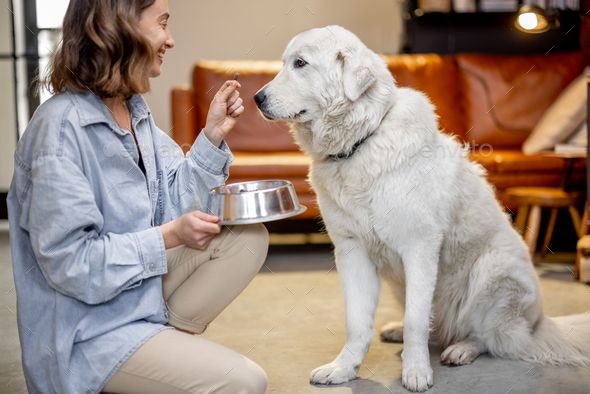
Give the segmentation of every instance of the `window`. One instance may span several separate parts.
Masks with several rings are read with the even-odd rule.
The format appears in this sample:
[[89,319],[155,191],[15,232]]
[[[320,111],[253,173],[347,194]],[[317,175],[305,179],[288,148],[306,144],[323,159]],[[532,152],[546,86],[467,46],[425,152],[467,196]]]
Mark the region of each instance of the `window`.
[[[70,0],[36,0],[35,14],[36,14],[37,47],[39,57],[38,61],[39,77],[41,81],[44,81],[51,56],[61,40],[61,32],[62,22]],[[52,96],[44,87],[39,93],[39,104],[45,101]]]
[[60,29],[62,25],[62,21],[69,3],[69,0],[36,0],[36,14],[37,28],[42,29]]
[[13,63],[14,71],[14,104],[17,117],[17,136],[22,135],[30,118],[40,103],[48,99],[51,95],[45,89],[37,94],[35,83],[38,77],[42,80],[46,75],[50,58],[61,39],[61,24],[70,0],[6,0],[6,7],[9,19],[13,28],[10,35],[13,42],[9,51],[4,57]]

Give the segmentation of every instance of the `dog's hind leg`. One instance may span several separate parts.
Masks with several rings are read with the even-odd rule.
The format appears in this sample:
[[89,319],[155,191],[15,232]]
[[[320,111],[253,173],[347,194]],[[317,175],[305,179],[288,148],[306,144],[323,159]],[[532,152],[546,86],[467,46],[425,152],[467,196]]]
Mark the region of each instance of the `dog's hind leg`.
[[[392,321],[383,325],[380,329],[380,337],[382,341],[386,342],[399,343],[403,343],[403,325],[402,321]],[[405,285],[402,283],[395,282],[390,279],[389,282],[394,298],[400,308],[403,309],[405,302]]]
[[380,336],[381,340],[385,342],[402,343],[403,341],[403,326],[402,322],[389,322],[382,326],[380,330]]
[[487,282],[488,290],[480,295],[479,308],[475,310],[472,319],[474,330],[473,336],[481,340],[489,354],[495,357],[518,359],[524,355],[529,354],[534,344],[532,333],[534,325],[541,315],[541,305],[535,293],[527,289],[515,279],[508,277],[500,277]]
[[485,351],[485,348],[482,342],[476,339],[468,339],[454,343],[446,348],[441,355],[441,363],[449,365],[464,365],[472,363],[479,355]]

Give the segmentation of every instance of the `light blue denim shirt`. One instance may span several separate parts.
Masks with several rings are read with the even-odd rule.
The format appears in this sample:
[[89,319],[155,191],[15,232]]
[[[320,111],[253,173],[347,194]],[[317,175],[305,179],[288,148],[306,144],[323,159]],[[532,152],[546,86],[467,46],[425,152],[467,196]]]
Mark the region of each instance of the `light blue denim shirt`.
[[97,393],[134,351],[153,335],[166,328],[167,310],[163,299],[161,275],[167,272],[166,254],[160,225],[190,210],[206,210],[208,190],[225,182],[232,156],[224,142],[220,148],[212,145],[202,132],[186,156],[170,137],[156,127],[142,96],[131,97],[129,104],[147,175],[139,169],[137,149],[132,135],[118,127],[103,102],[93,94],[65,92],[52,98],[38,108],[19,143],[15,155],[15,170],[8,198],[10,237],[17,297],[18,323],[24,372],[29,392],[66,394]]

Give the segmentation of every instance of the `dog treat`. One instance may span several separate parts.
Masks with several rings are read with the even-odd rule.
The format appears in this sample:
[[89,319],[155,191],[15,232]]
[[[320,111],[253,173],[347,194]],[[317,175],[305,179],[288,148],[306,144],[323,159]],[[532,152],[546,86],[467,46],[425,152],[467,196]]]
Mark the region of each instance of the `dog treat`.
[[234,75],[233,80],[237,81],[240,75],[239,71],[238,73],[237,71]]

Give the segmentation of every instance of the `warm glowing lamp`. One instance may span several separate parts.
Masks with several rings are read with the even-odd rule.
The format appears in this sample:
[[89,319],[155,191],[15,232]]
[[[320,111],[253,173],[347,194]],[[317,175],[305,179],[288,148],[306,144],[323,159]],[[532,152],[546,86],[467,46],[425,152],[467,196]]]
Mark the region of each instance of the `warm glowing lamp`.
[[515,23],[516,28],[527,33],[542,33],[548,31],[550,27],[549,19],[545,11],[541,7],[534,5],[523,5],[519,11]]

